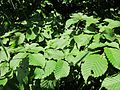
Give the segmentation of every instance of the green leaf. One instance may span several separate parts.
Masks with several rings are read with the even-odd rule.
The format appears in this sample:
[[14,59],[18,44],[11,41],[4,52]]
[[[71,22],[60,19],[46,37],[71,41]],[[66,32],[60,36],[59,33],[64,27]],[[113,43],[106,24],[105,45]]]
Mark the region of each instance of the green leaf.
[[40,46],[36,43],[32,43],[31,45],[27,44],[25,45],[25,49],[22,51],[24,51],[27,50],[25,51],[37,53],[41,51],[44,51],[44,48]]
[[66,56],[65,60],[69,62],[69,63],[73,63],[74,66],[76,64],[85,57],[88,53],[89,52],[83,51],[79,52],[78,53],[76,56],[77,57],[73,56],[74,55],[70,53],[68,56]]
[[87,45],[87,43],[88,45],[92,37],[92,35],[82,34],[81,34],[77,36],[74,36],[74,39],[78,46],[78,47]]
[[51,58],[56,59],[63,59],[64,57],[64,53],[62,51],[54,49],[47,49],[45,54],[47,55],[45,57],[49,59],[53,59]]
[[55,70],[54,73],[56,79],[59,79],[63,77],[67,77],[68,76],[70,71],[70,67],[68,63],[67,62],[62,60],[58,60],[56,64]]
[[69,45],[70,44],[70,40],[71,40],[68,35],[64,38],[65,37],[58,38],[51,40],[47,43],[49,47],[55,48],[58,49],[63,49],[64,47]]
[[112,29],[116,27],[120,27],[120,21],[110,19],[106,19],[103,21],[109,22],[108,27]]
[[101,57],[102,56],[98,55],[92,54],[94,55],[90,55],[85,58],[84,59],[85,62],[82,64],[81,69],[82,75],[86,83],[87,81],[87,80],[89,76],[98,77],[105,73],[107,69],[108,65],[107,67],[108,64],[106,59]]
[[26,35],[26,39],[29,41],[30,40],[34,40],[36,38],[36,34],[31,30],[33,29],[31,29],[27,31]]
[[120,49],[109,48],[105,48],[104,51],[107,57],[110,62],[115,68],[120,69]]
[[[0,47],[1,50],[0,50],[0,62],[2,62],[2,61],[9,61],[8,57],[9,57],[9,54],[8,51],[5,52],[5,50],[3,50],[3,48]],[[5,48],[7,50],[7,49]],[[7,52],[7,53],[6,53]]]
[[1,63],[0,64],[0,77],[2,77],[9,72],[9,64],[7,62],[3,62]]
[[43,68],[45,65],[45,61],[46,63],[45,57],[41,54],[37,53],[39,54],[29,54],[29,64],[35,66],[41,66]]
[[21,85],[22,83],[23,85],[23,82],[27,84],[28,83],[28,79],[29,69],[29,63],[28,59],[23,59],[21,63],[20,64],[20,65],[17,69],[16,75],[17,79]]
[[56,62],[52,60],[51,61],[47,61],[46,63],[44,76],[42,77],[47,77],[48,76],[55,70]]
[[19,32],[15,33],[16,37],[19,37],[17,40],[18,45],[23,43],[25,39],[25,35]]
[[103,43],[93,43],[89,45],[88,48],[91,49],[96,49],[97,48],[104,47],[106,45]]
[[43,33],[41,33],[43,37],[44,36],[46,38],[52,38],[51,34],[52,34],[51,30],[51,26],[49,25],[45,25],[45,28]]
[[77,55],[79,52],[79,50],[76,46],[75,44],[74,47],[71,52],[72,55]]
[[5,85],[7,82],[8,81],[6,77],[5,79],[0,79],[0,85],[6,86]]
[[67,29],[68,28],[72,25],[76,23],[80,20],[81,20],[82,17],[80,17],[84,14],[80,13],[76,13],[72,14],[71,19],[68,19],[66,22],[65,28]]
[[114,31],[108,27],[109,28],[105,28],[104,33],[105,38],[108,40],[113,41],[115,39],[114,35]]
[[39,90],[55,90],[56,84],[56,80],[41,80],[40,85],[41,89]]
[[38,42],[42,42],[44,40],[44,36],[43,35],[39,35],[37,39]]
[[43,69],[37,68],[36,68],[34,72],[34,79],[42,79],[42,78],[44,74],[44,73]]
[[108,90],[120,90],[120,74],[118,74],[118,75],[110,77],[106,77],[103,81],[101,87],[104,87]]
[[94,36],[93,42],[97,43],[101,42],[100,41],[101,36],[100,33],[96,34]]
[[14,70],[16,70],[17,67],[19,67],[19,65],[23,58],[24,59],[27,55],[27,53],[19,53],[15,55],[10,62],[10,67]]
[[7,44],[7,43],[9,40],[9,38],[5,38],[2,40],[3,44]]
[[99,19],[93,18],[93,16],[88,17],[87,15],[83,15],[82,19],[83,17],[83,20],[86,20],[86,27],[91,26],[89,25],[93,24],[97,23]]
[[73,24],[77,23],[79,20],[80,19],[73,20],[75,19],[70,19],[66,21],[65,29],[66,28],[67,29],[68,28]]
[[112,43],[105,42],[105,46],[106,45],[110,47],[112,47],[119,48],[119,44],[115,42],[110,42]]

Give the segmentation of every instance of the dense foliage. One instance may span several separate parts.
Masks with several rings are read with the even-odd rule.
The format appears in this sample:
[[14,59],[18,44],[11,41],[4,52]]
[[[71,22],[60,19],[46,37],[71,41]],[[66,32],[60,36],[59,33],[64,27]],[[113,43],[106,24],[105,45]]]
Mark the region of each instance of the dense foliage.
[[1,0],[0,5],[0,59],[0,90],[100,90],[120,90],[120,58],[119,60],[120,54],[120,8],[119,4],[117,0],[81,0],[20,0]]

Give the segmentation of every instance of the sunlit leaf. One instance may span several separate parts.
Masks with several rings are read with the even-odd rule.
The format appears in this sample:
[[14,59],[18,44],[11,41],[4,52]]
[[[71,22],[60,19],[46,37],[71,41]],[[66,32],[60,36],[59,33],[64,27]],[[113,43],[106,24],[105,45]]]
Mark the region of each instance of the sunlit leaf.
[[74,36],[74,39],[78,46],[78,47],[87,45],[87,43],[88,45],[92,37],[93,36],[85,34],[81,34],[77,36]]
[[7,82],[8,81],[6,77],[5,79],[1,79],[0,81],[0,85],[3,85],[4,86]]
[[120,69],[120,49],[109,48],[105,48],[104,50],[106,55],[108,59],[112,64],[115,68]]
[[6,62],[2,62],[4,63],[0,63],[0,76],[2,76],[2,77],[9,72],[9,64]]
[[54,73],[56,79],[59,79],[63,77],[67,77],[68,76],[70,71],[70,67],[68,63],[67,62],[62,60],[58,60],[56,64],[55,70]]
[[47,54],[44,56],[50,59],[54,58],[55,59],[63,59],[64,57],[64,53],[62,51],[54,49],[47,49],[45,54]]
[[46,63],[45,57],[41,54],[37,53],[39,54],[29,54],[29,64],[32,65],[37,66],[41,66],[43,68],[45,65],[45,61]]
[[108,65],[106,64],[108,64],[106,59],[100,56],[101,55],[97,55],[93,54],[95,55],[90,55],[85,58],[84,59],[85,62],[82,64],[81,69],[82,74],[85,81],[86,83],[87,81],[87,80],[89,76],[98,77],[104,74],[106,71],[108,67]]
[[44,76],[42,77],[47,77],[48,76],[55,70],[56,62],[51,60],[52,61],[47,61],[46,63]]
[[14,70],[16,70],[17,67],[19,67],[19,65],[23,58],[24,59],[27,55],[27,53],[19,53],[15,55],[10,62],[10,67]]
[[34,72],[34,79],[42,79],[43,75],[44,75],[44,71],[42,69],[38,68],[36,68]]
[[120,74],[117,74],[119,75],[108,77],[106,77],[103,81],[101,87],[104,87],[108,90],[120,90],[120,81],[119,77],[120,79]]

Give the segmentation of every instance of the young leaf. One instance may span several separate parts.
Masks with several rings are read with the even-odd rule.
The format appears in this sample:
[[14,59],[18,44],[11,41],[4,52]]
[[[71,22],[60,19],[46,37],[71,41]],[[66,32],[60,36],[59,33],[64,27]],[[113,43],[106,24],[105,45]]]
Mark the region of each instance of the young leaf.
[[42,54],[36,53],[38,54],[29,54],[29,64],[31,65],[38,66],[42,66],[40,67],[44,68],[45,64],[46,61],[44,56]]
[[105,71],[106,71],[108,66],[106,65],[108,65],[107,60],[103,58],[99,55],[97,55],[93,54],[95,55],[90,55],[85,58],[84,59],[85,62],[82,64],[81,69],[82,74],[85,81],[86,83],[87,81],[87,80],[89,76],[98,77],[105,73]]
[[109,48],[105,48],[104,51],[108,59],[115,68],[120,69],[120,49]]
[[54,73],[56,79],[59,79],[63,77],[67,77],[70,71],[70,67],[68,63],[67,62],[62,60],[58,60],[56,64],[56,65]]
[[101,87],[104,87],[108,90],[120,90],[120,74],[117,75],[113,77],[106,77],[103,81]]

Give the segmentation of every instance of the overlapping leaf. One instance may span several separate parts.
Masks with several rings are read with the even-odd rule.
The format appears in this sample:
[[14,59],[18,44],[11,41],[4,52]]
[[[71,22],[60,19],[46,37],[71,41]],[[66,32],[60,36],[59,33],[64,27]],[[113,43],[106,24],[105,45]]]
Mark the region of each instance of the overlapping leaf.
[[107,60],[103,58],[99,55],[97,55],[93,54],[95,55],[90,55],[85,58],[84,59],[85,62],[82,64],[81,69],[82,74],[85,81],[86,83],[89,76],[98,77],[104,74],[107,69],[108,65],[107,67]]
[[115,68],[120,69],[120,49],[109,48],[105,48],[104,50],[106,55],[108,59]]
[[36,53],[38,54],[29,54],[29,64],[31,65],[38,66],[42,66],[40,67],[44,68],[45,64],[46,61],[44,56],[42,54]]
[[106,77],[103,81],[101,87],[104,87],[108,90],[120,90],[120,74],[117,75],[112,77]]
[[51,60],[52,61],[48,61],[46,62],[45,71],[43,77],[47,77],[48,76],[55,70],[56,62]]
[[19,68],[19,65],[23,58],[25,58],[27,55],[27,53],[20,53],[16,54],[10,62],[10,66],[14,71],[18,66]]
[[34,79],[42,79],[42,78],[44,74],[44,73],[43,69],[37,68],[36,68],[34,72]]
[[70,67],[68,63],[67,62],[62,60],[58,60],[56,64],[55,70],[54,73],[56,79],[59,79],[63,77],[67,77],[68,76],[70,71]]
[[90,41],[92,37],[92,35],[82,34],[81,34],[77,36],[74,36],[74,39],[78,46],[79,47],[80,46],[84,46],[88,44],[89,44]]

